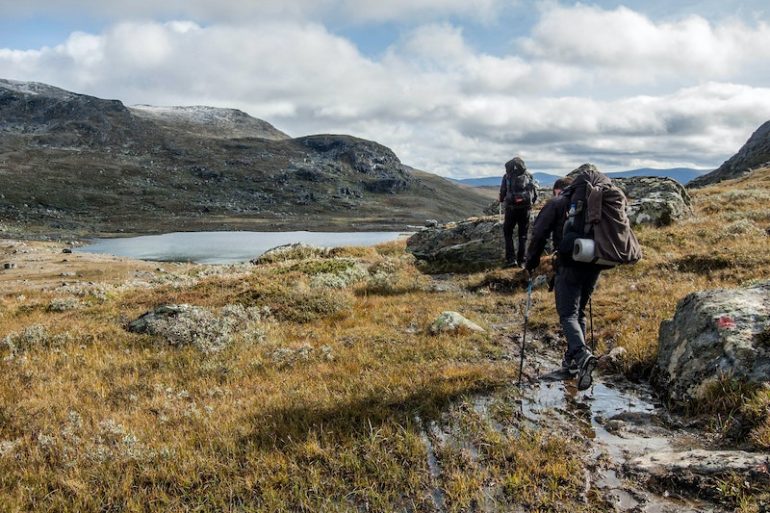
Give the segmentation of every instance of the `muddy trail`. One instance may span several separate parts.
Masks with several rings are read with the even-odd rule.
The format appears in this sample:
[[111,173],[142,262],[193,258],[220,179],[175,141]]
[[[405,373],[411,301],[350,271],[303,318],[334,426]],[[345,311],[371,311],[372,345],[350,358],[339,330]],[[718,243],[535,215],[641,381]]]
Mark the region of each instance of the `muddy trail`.
[[[568,440],[581,462],[581,499],[586,511],[630,512],[637,513],[697,512],[711,513],[735,511],[735,503],[729,504],[724,500],[724,490],[736,475],[765,482],[769,459],[763,454],[721,449],[715,436],[667,411],[646,383],[633,383],[621,376],[595,372],[593,386],[579,393],[573,380],[553,380],[548,376],[560,363],[559,342],[551,337],[536,334],[528,343],[524,378],[522,384],[515,383],[490,393],[473,396],[454,406],[437,421],[424,422],[423,440],[428,453],[428,463],[435,488],[432,495],[436,511],[529,511],[537,509],[537,501],[527,504],[506,504],[503,489],[506,485],[496,481],[495,471],[485,471],[484,467],[491,459],[488,440],[498,438],[517,444],[525,433]],[[458,508],[446,490],[452,487],[451,475],[456,463],[450,458],[458,458],[466,468],[476,468],[482,490],[465,508]],[[519,339],[515,336],[508,340],[510,364],[519,366]],[[557,505],[552,511],[570,511]]]

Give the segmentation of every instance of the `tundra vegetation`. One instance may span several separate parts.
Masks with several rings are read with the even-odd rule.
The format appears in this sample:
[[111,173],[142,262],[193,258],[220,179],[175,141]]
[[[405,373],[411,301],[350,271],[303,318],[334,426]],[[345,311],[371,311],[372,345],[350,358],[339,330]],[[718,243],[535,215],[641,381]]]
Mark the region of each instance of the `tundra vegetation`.
[[[473,511],[482,509],[572,512],[612,510],[599,496],[586,491],[582,442],[561,432],[537,429],[519,415],[517,390],[509,385],[518,378],[517,352],[507,336],[520,325],[525,292],[506,292],[476,285],[489,282],[489,274],[435,278],[422,274],[401,242],[366,248],[290,252],[254,265],[212,267],[170,263],[165,271],[143,263],[97,261],[99,268],[70,256],[77,275],[66,284],[54,275],[17,269],[25,280],[2,281],[0,314],[0,511]],[[734,287],[769,275],[770,169],[744,179],[694,191],[694,218],[669,227],[638,229],[646,257],[635,266],[605,272],[593,304],[601,352],[620,345],[629,351],[622,370],[633,379],[645,379],[655,361],[659,321],[672,317],[677,300],[690,292],[715,287]],[[716,436],[735,436],[735,422],[744,426],[732,443],[770,450],[769,392],[724,380],[697,412]],[[758,512],[769,491],[746,489],[738,475],[713,491],[741,512]],[[126,330],[129,322],[162,305],[190,305],[189,314],[140,334]],[[429,325],[445,310],[457,310],[488,331],[430,334]],[[536,290],[531,320],[536,334],[555,330],[556,319],[550,292]],[[454,440],[445,444],[436,425],[449,426]],[[476,403],[483,396],[491,415],[480,415]],[[53,253],[57,246],[29,245]],[[495,271],[512,277],[517,270]]]

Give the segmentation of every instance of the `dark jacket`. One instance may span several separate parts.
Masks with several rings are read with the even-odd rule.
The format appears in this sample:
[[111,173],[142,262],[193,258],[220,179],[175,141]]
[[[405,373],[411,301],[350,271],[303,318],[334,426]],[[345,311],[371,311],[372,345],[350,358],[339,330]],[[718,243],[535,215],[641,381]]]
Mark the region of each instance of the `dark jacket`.
[[562,240],[564,224],[567,218],[567,214],[569,209],[569,197],[563,194],[548,201],[543,207],[535,220],[533,227],[532,235],[528,245],[526,264],[526,269],[535,269],[539,264],[540,258],[550,235],[553,239],[553,247],[558,248]]
[[499,202],[505,202],[508,197],[508,193],[512,188],[512,180],[523,174],[526,175],[527,179],[526,191],[528,191],[531,197],[531,204],[534,205],[538,200],[537,188],[535,185],[533,176],[525,170],[522,170],[518,168],[516,168],[506,172],[502,179],[499,194]]

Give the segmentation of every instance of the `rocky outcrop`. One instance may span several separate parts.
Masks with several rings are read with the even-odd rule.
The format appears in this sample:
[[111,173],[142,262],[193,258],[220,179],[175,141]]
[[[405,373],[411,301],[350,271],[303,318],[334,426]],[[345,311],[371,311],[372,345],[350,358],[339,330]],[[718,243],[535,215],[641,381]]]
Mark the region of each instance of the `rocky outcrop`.
[[697,188],[727,180],[741,177],[750,173],[755,169],[763,167],[770,166],[770,120],[758,128],[740,150],[717,169],[707,174],[690,181],[687,185],[688,188]]
[[327,159],[339,161],[345,163],[357,172],[381,178],[392,178],[396,175],[409,177],[407,168],[401,162],[393,151],[388,148],[373,141],[369,141],[346,135],[315,135],[297,138],[296,141],[322,155]]
[[674,179],[662,177],[632,177],[630,178],[617,178],[612,180],[614,184],[624,191],[628,201],[627,213],[630,221],[633,225],[650,224],[656,226],[667,226],[678,220],[691,216],[693,212],[691,198],[683,186]]
[[699,292],[688,295],[678,303],[674,318],[661,323],[659,338],[659,351],[657,363],[653,375],[653,383],[672,406],[688,406],[703,398],[722,376],[758,384],[770,381],[770,280],[747,288],[730,290],[720,289]]
[[497,217],[482,217],[422,230],[408,239],[406,249],[416,257],[423,269],[429,272],[473,272],[498,267],[504,263],[504,249],[502,235],[502,224]]

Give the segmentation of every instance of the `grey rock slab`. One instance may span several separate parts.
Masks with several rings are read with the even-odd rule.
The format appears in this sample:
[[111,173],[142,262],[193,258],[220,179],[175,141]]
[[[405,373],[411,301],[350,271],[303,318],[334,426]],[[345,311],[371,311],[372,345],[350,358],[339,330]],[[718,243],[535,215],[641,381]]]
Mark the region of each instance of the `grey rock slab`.
[[632,177],[628,178],[616,178],[611,181],[625,192],[628,201],[627,212],[631,224],[635,225],[648,224],[656,226],[665,226],[693,215],[691,198],[684,187],[678,181],[665,177]]
[[704,476],[718,476],[730,473],[748,474],[755,473],[768,473],[769,454],[740,451],[712,451],[699,449],[679,452],[654,452],[633,459],[628,462],[628,467],[637,471],[662,477],[667,475],[688,472]]
[[472,272],[499,267],[504,263],[504,248],[502,232],[502,223],[495,217],[480,217],[423,230],[410,237],[407,241],[407,251],[411,253],[431,271],[436,272]]
[[673,319],[661,322],[658,357],[653,376],[653,382],[661,394],[671,404],[684,406],[702,399],[712,385],[724,376],[759,384],[770,382],[770,344],[768,340],[770,329],[770,280],[747,288],[710,290],[690,294],[679,302]]

